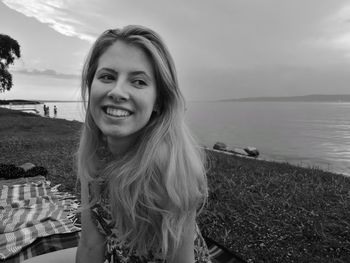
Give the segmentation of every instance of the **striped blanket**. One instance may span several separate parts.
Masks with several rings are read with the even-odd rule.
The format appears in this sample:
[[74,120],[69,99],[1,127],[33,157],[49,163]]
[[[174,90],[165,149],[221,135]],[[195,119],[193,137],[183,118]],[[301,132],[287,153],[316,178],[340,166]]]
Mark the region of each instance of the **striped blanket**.
[[57,234],[53,235],[39,238],[32,243],[32,244],[28,246],[19,253],[3,261],[0,260],[1,263],[18,263],[22,262],[27,259],[38,256],[48,253],[64,249],[72,248],[78,246],[80,236],[80,232],[73,232],[75,233]]
[[[0,180],[0,261],[8,263],[19,263],[26,259],[59,250],[78,246],[80,234],[80,229],[74,221],[78,206],[74,196],[66,193],[60,193],[58,190],[59,185],[50,188],[50,182],[46,181],[41,175],[36,177],[7,180]],[[227,249],[208,237],[204,237],[209,249],[212,263],[244,263],[245,261]]]
[[75,197],[67,193],[62,193],[58,191],[59,185],[51,187],[49,181],[46,181],[44,177],[38,176],[29,180],[25,178],[12,180],[0,180],[0,259],[4,260],[18,253],[37,239],[41,237],[45,237],[56,234],[72,233],[81,230],[73,224],[78,205]]

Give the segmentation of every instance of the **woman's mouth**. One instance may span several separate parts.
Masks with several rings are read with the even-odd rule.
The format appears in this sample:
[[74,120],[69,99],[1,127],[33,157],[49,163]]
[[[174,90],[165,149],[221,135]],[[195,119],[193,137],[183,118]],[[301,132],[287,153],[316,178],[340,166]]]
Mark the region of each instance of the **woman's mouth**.
[[117,108],[109,107],[104,107],[104,111],[107,115],[115,117],[127,117],[131,115],[133,113],[127,110]]

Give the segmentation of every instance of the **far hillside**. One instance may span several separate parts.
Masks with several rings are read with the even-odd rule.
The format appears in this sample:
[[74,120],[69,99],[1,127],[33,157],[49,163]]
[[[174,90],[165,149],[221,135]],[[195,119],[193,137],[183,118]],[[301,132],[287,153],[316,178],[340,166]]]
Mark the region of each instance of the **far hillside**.
[[223,101],[232,101],[243,102],[247,101],[248,102],[256,101],[269,102],[350,102],[350,94],[339,94],[337,95],[308,95],[302,96],[280,97],[254,97],[235,99],[230,99],[220,100]]
[[21,100],[17,99],[19,100],[0,100],[0,105],[11,105],[9,104],[16,105],[21,105],[26,104],[24,105],[33,104],[40,104],[40,102],[39,101],[25,100]]

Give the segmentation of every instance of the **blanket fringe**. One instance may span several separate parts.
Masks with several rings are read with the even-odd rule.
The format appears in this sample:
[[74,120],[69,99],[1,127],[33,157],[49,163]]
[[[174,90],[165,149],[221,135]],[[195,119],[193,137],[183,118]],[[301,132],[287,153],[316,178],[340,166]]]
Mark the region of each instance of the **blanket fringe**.
[[69,202],[68,209],[67,219],[68,219],[72,222],[75,227],[81,230],[80,217],[80,210],[79,212],[80,207],[80,203],[76,197],[76,196],[67,192],[61,192],[57,189],[62,185],[58,184],[52,187],[51,188],[51,192],[54,193],[55,198],[56,196],[60,201],[64,200]]

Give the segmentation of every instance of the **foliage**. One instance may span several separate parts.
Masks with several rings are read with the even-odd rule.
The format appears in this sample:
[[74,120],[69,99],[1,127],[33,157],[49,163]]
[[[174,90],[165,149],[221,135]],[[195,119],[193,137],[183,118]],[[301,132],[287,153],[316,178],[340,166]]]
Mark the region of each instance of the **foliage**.
[[0,93],[5,91],[9,91],[12,87],[13,83],[12,80],[12,76],[10,72],[8,70],[9,65],[13,64],[16,57],[20,59],[20,46],[17,41],[13,39],[7,35],[0,34]]

